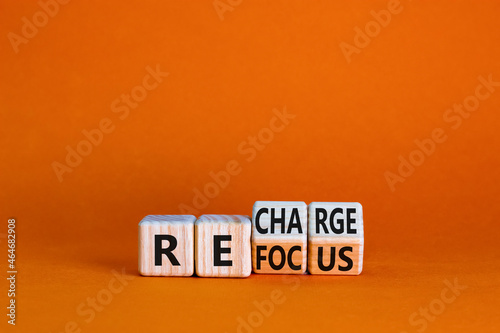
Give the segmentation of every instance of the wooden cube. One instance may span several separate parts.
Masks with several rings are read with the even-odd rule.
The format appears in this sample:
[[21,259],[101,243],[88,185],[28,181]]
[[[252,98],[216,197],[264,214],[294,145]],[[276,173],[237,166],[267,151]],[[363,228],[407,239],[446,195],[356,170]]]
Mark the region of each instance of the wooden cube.
[[277,274],[304,274],[307,268],[307,205],[303,202],[269,201],[256,201],[253,208],[252,229],[252,264],[254,273]]
[[362,272],[363,262],[364,234],[363,225],[363,213],[361,204],[357,203],[325,202],[314,202],[309,205],[308,221],[309,225],[308,230],[308,269],[311,274],[342,275],[358,275]]
[[147,215],[139,224],[139,274],[147,276],[191,276],[194,272],[194,225],[196,218],[191,215]]
[[203,277],[248,277],[251,273],[251,222],[248,216],[238,215],[202,215],[195,223],[195,232],[196,244],[195,257],[196,275]]

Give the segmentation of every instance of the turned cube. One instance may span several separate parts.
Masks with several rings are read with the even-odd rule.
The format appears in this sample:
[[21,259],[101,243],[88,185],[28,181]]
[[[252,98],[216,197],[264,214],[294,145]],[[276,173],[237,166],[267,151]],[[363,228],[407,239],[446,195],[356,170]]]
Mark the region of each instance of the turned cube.
[[309,205],[308,220],[309,225],[308,230],[308,269],[310,274],[341,275],[358,275],[362,272],[363,262],[364,234],[363,227],[363,213],[361,204],[357,203],[335,202],[314,202]]
[[139,224],[139,274],[147,276],[191,276],[194,272],[194,225],[196,218],[191,215],[147,215]]
[[254,273],[277,274],[304,274],[307,268],[307,205],[303,202],[281,201],[256,201],[253,207],[252,226],[252,264]]
[[203,277],[248,277],[251,273],[251,222],[248,216],[238,215],[202,215],[195,223],[195,234],[196,244],[195,257],[196,275]]

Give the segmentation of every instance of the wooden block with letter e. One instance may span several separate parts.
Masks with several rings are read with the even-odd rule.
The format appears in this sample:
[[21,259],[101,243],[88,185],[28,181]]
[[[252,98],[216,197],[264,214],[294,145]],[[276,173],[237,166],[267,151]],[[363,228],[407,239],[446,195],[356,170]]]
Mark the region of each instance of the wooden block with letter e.
[[309,205],[308,232],[308,269],[311,274],[344,275],[358,275],[362,272],[363,262],[364,234],[363,225],[363,213],[361,204],[357,203],[325,202],[314,202]]
[[256,201],[253,208],[252,231],[252,264],[254,273],[277,274],[301,274],[305,273],[307,266],[307,206],[304,202],[270,201]]
[[195,223],[195,232],[196,244],[195,257],[196,275],[203,277],[248,277],[251,273],[251,222],[248,216],[238,215],[202,215]]
[[191,276],[194,272],[194,225],[196,218],[191,215],[147,215],[139,224],[139,271],[141,275],[150,276]]

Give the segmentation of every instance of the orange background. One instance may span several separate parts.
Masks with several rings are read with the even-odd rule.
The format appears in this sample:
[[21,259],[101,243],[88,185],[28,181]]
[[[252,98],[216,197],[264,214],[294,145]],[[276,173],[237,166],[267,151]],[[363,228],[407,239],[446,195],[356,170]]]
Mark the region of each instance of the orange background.
[[[499,331],[499,206],[500,87],[455,130],[442,119],[445,111],[474,93],[480,75],[500,82],[499,1],[401,1],[402,11],[347,63],[339,43],[354,43],[355,30],[374,20],[369,11],[387,9],[387,1],[242,1],[220,19],[211,1],[74,1],[59,7],[59,12],[15,53],[8,38],[9,31],[20,35],[24,17],[31,19],[41,9],[36,1],[1,1],[0,15],[1,131],[1,270],[7,271],[6,219],[17,218],[18,307],[16,328],[9,327],[3,312],[1,327],[24,332],[63,332],[71,321],[83,332],[140,331],[150,330],[236,332],[239,322],[258,310],[253,302],[269,300],[272,290],[282,291],[286,299],[252,331],[353,331],[416,332],[423,327],[409,323],[410,315],[439,298],[448,280],[468,287],[426,327],[426,331]],[[240,162],[241,172],[197,213],[250,214],[255,200],[357,201],[363,204],[365,221],[365,260],[363,273],[358,277],[280,276],[252,276],[248,279],[144,278],[137,275],[137,224],[146,214],[179,214],[179,204],[192,205],[194,191],[212,181],[208,173],[222,171],[231,159]],[[102,118],[110,118],[116,128],[59,183],[52,162],[64,163],[67,145],[74,148],[84,138],[82,131],[97,128]],[[392,192],[383,174],[387,171],[397,173],[400,155],[406,158],[417,148],[413,140],[429,138],[434,128],[443,128],[448,138]],[[143,82],[147,66],[158,66],[170,75],[122,120],[111,110],[111,103]],[[284,109],[296,116],[250,163],[237,147],[269,125],[274,109]],[[106,289],[115,271],[125,270],[132,280],[91,320],[77,313],[77,307]],[[8,305],[6,279],[2,279],[0,290],[2,310]]]

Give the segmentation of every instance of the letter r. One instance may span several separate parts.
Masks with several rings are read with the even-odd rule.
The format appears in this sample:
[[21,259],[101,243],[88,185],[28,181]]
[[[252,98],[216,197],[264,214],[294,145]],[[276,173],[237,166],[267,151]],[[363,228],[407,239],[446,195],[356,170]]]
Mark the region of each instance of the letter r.
[[[177,239],[172,235],[155,235],[155,266],[162,266],[162,254],[166,255],[174,267],[175,266],[180,266],[180,264],[172,252],[176,248],[177,244]],[[169,240],[169,246],[166,248],[162,248],[162,240]]]

